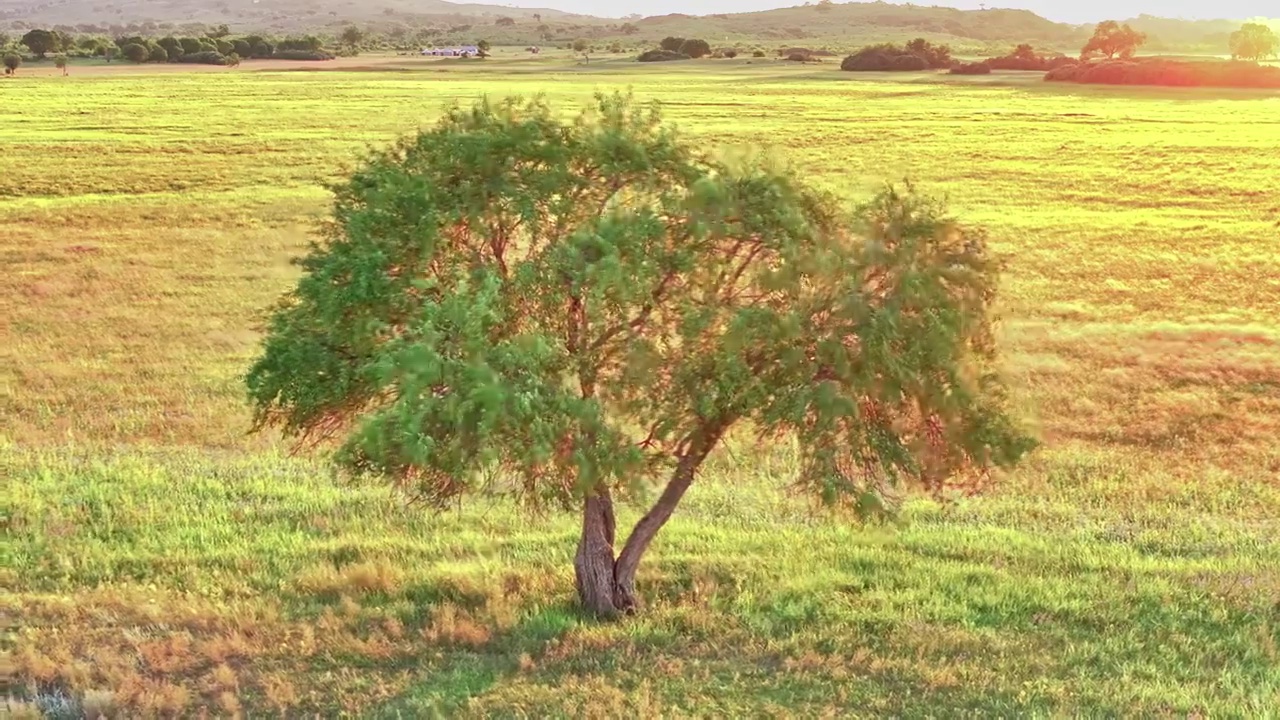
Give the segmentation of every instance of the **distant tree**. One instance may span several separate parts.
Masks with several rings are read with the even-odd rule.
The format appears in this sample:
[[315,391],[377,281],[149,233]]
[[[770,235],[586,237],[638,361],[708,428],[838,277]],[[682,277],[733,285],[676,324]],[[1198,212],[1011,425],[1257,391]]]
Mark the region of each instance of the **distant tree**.
[[6,75],[16,75],[18,69],[22,63],[22,57],[15,53],[11,53],[4,55],[3,59]]
[[149,55],[149,61],[153,63],[164,63],[169,61],[170,56],[165,47],[158,46],[151,48]]
[[633,35],[639,33],[639,28],[633,24],[629,22],[621,24],[620,31],[625,35]]
[[573,51],[580,53],[586,53],[591,44],[585,39],[579,38],[574,40],[571,47]]
[[63,76],[68,76],[68,56],[59,53],[54,59],[54,63],[56,68],[62,71]]
[[677,51],[692,58],[700,58],[711,54],[711,49],[707,41],[699,39],[686,39]]
[[166,36],[155,43],[161,48],[165,50],[168,57],[173,58],[181,56],[185,51],[181,42],[176,38],[172,36]]
[[238,39],[233,41],[233,52],[243,58],[251,55],[252,49],[250,43],[243,39]]
[[202,51],[202,45],[200,40],[196,38],[186,37],[178,39],[183,54],[194,54]]
[[220,24],[211,29],[206,33],[209,38],[218,39],[224,38],[232,34],[227,24]]
[[274,45],[265,41],[261,41],[253,46],[252,57],[257,58],[268,58],[272,57],[275,51]]
[[1247,23],[1242,26],[1241,30],[1234,32],[1230,37],[1230,48],[1233,58],[1253,61],[1257,62],[1275,56],[1280,48],[1280,37],[1268,26],[1257,23]]
[[1111,59],[1118,57],[1125,59],[1133,57],[1138,49],[1146,42],[1147,36],[1134,30],[1127,24],[1122,25],[1115,21],[1105,21],[1096,26],[1094,34],[1082,50],[1081,59],[1087,59],[1099,54]]
[[240,55],[237,52],[233,52],[227,55],[227,65],[230,67],[239,67],[241,63],[242,59]]
[[497,26],[513,26],[517,23],[513,18],[504,16],[496,19],[494,24]]
[[824,13],[827,13],[834,9],[834,4],[832,0],[819,0],[816,6],[817,11]]
[[135,43],[131,43],[124,46],[121,51],[125,58],[132,62],[139,63],[145,62],[148,58],[150,54],[148,48],[144,45]]
[[[799,458],[794,486],[822,501],[873,516],[893,512],[897,496],[913,485],[937,492],[1017,463],[1034,445],[1010,419],[999,376],[992,318],[1000,271],[981,233],[959,226],[938,204],[910,191],[888,190],[852,215],[790,174],[765,165],[723,163],[702,156],[649,111],[603,96],[594,109],[567,123],[542,102],[449,110],[434,128],[374,156],[346,183],[336,186],[331,228],[311,246],[296,287],[278,304],[246,380],[257,430],[275,427],[307,443],[335,447],[334,461],[353,473],[383,477],[437,507],[501,486],[534,505],[574,508],[582,520],[574,566],[578,595],[585,608],[604,617],[633,611],[638,605],[635,582],[641,560],[711,456],[735,430],[794,442]],[[655,480],[663,489],[626,539],[617,534],[614,503],[636,498]]]
[[214,40],[215,50],[224,55],[228,55],[234,51],[234,46],[231,42],[221,38]]
[[365,36],[364,31],[353,25],[344,29],[340,36],[341,42],[348,47],[353,48],[357,47],[363,40]]
[[51,31],[42,29],[34,29],[27,32],[22,38],[20,42],[24,45],[38,58],[42,59],[49,53],[61,50],[61,38]]
[[685,40],[684,38],[672,37],[665,37],[660,43],[660,47],[665,50],[672,52],[680,52],[680,48],[684,44]]
[[1033,46],[1029,44],[1020,44],[1015,49],[1011,56],[1017,59],[1028,62],[1036,62],[1039,58]]
[[104,46],[103,51],[103,56],[107,63],[109,63],[117,57],[119,50],[114,44]]
[[488,40],[482,39],[477,42],[476,46],[479,54],[482,57],[487,57],[491,49],[491,45]]

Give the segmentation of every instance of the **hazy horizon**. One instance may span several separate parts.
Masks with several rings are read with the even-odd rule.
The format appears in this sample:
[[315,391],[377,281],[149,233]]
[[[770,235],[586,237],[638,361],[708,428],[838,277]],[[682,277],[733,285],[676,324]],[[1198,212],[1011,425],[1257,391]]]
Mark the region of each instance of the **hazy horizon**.
[[[927,4],[975,11],[983,7],[1028,10],[1055,21],[1074,23],[1087,23],[1110,19],[1129,19],[1142,14],[1185,19],[1241,19],[1263,16],[1280,17],[1280,7],[1266,0],[1221,0],[1214,2],[1199,0],[1079,0],[1067,4],[1059,0],[999,0],[984,3],[979,0],[933,0]],[[609,10],[601,10],[598,4],[584,0],[516,0],[500,3],[506,7],[547,8],[576,13],[608,17],[620,17],[635,13],[647,16],[681,13],[695,15],[760,11],[802,5],[804,1],[788,0],[616,0],[609,4]],[[890,0],[891,4],[909,4],[896,0]]]

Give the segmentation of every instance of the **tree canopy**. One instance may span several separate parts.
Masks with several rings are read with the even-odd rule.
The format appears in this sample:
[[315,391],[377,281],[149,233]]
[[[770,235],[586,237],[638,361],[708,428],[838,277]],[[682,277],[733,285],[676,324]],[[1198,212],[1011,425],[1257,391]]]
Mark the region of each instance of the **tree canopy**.
[[[579,595],[587,608],[605,616],[635,608],[635,574],[641,557],[688,489],[705,459],[733,429],[800,443],[802,460],[795,482],[823,500],[869,513],[886,512],[900,489],[913,484],[935,490],[1016,463],[1033,445],[1006,414],[990,316],[999,270],[980,233],[962,228],[936,203],[910,189],[889,189],[853,213],[768,162],[719,162],[703,156],[660,121],[658,109],[638,107],[624,96],[599,96],[595,105],[565,123],[540,99],[451,109],[435,127],[372,156],[350,180],[337,186],[332,222],[302,261],[301,281],[275,306],[260,355],[246,377],[257,427],[275,426],[307,443],[333,443],[337,463],[353,472],[380,475],[434,504],[481,492],[511,493],[531,504],[577,508],[583,521],[575,567]],[[663,491],[618,551],[613,501],[642,498],[656,480]]]
[[1280,39],[1274,30],[1267,26],[1259,23],[1246,23],[1240,30],[1233,33],[1230,38],[1230,49],[1233,57],[1239,59],[1258,61],[1275,56],[1280,49]]
[[1109,59],[1113,59],[1118,56],[1125,59],[1133,57],[1138,49],[1147,41],[1146,35],[1135,30],[1127,24],[1122,25],[1115,21],[1106,21],[1098,24],[1093,35],[1083,49],[1081,55],[1082,59],[1086,59],[1098,54],[1105,56]]
[[61,49],[61,39],[55,32],[42,29],[33,29],[24,34],[20,42],[39,58],[44,58],[48,53],[57,51]]

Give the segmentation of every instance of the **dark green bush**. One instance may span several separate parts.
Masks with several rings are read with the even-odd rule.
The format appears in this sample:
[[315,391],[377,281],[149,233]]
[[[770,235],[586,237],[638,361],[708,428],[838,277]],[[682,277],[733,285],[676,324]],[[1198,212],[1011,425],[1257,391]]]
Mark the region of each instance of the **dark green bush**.
[[654,49],[641,54],[638,58],[638,62],[658,62],[684,60],[690,59],[688,56],[678,52],[674,52],[663,49]]
[[155,63],[164,63],[169,61],[169,53],[164,47],[158,46],[151,49],[149,56],[149,61]]
[[273,56],[275,52],[275,47],[270,43],[265,41],[261,41],[253,45],[251,56],[254,58],[269,58]]
[[139,63],[145,62],[151,53],[146,46],[136,43],[128,43],[122,49],[122,53],[124,57],[132,62]]
[[730,59],[736,58],[739,52],[735,49],[729,49],[725,50],[723,54],[725,58]]
[[178,41],[182,49],[182,54],[193,54],[201,51],[201,42],[198,38],[185,37],[178,39]]
[[845,58],[841,64],[841,69],[848,71],[921,71],[933,68],[946,68],[952,65],[950,48],[944,45],[936,46],[922,39],[917,39],[904,46],[885,44],[868,46]]
[[752,54],[752,58],[762,58],[766,57],[766,53],[762,50],[755,50]]
[[660,43],[660,48],[672,52],[679,52],[685,41],[685,38],[671,37],[666,37]]
[[223,55],[228,55],[235,50],[233,43],[224,39],[219,38],[219,39],[212,40],[216,51]]
[[242,57],[249,57],[252,53],[252,49],[249,43],[246,40],[240,39],[232,42],[234,52]]
[[691,58],[700,58],[711,54],[711,48],[707,41],[699,39],[687,39],[682,44],[678,50],[678,52]]
[[313,61],[325,61],[334,59],[335,55],[323,50],[307,51],[309,50],[277,50],[271,57],[275,59],[288,60]]
[[228,64],[227,58],[216,51],[203,51],[196,53],[186,54],[179,58],[177,62],[192,64],[203,64],[224,66]]
[[984,75],[992,73],[992,66],[986,62],[977,62],[975,63],[959,63],[953,66],[950,70],[950,74],[963,75]]

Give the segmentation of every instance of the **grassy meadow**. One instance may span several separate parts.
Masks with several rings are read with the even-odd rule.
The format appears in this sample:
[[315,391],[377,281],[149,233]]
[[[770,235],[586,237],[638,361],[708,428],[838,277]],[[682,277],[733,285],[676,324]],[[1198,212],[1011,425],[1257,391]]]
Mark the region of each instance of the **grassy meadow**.
[[[1048,86],[1029,77],[865,76],[770,61],[647,67],[620,61],[522,61],[481,64],[404,60],[318,72],[104,72],[0,81],[0,519],[0,668],[10,715],[209,716],[516,717],[717,716],[1005,716],[1278,717],[1280,689],[1280,95],[1249,92]],[[736,441],[715,458],[657,542],[639,579],[649,607],[635,619],[600,625],[575,612],[570,561],[577,533],[575,518],[529,516],[495,499],[441,514],[407,504],[381,485],[339,482],[319,457],[294,453],[278,438],[250,435],[240,376],[254,355],[262,312],[296,277],[292,264],[328,207],[324,184],[352,168],[364,151],[431,122],[445,102],[542,93],[571,111],[600,91],[630,88],[709,150],[771,147],[816,183],[859,200],[883,182],[910,178],[988,231],[1008,262],[1002,293],[1002,345],[1022,415],[1044,444],[1029,463],[983,496],[946,505],[912,501],[900,527],[860,527],[787,492],[794,450]]]

